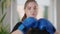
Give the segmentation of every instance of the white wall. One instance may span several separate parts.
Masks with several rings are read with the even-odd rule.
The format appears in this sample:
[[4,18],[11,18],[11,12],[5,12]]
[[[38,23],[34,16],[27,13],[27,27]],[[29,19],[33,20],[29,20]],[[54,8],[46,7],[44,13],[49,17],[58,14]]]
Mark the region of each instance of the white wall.
[[57,6],[56,10],[57,8],[57,29],[60,33],[60,0],[55,0],[57,1],[56,6],[57,4],[56,8]]
[[11,29],[10,27],[11,31],[10,29],[11,32],[14,26],[15,26],[18,21],[19,18],[17,10],[17,0],[11,0],[11,24],[10,22]]
[[50,0],[49,12],[48,13],[48,18],[52,23],[55,27],[56,29],[57,27],[57,20],[56,15],[57,17],[56,12],[56,0]]

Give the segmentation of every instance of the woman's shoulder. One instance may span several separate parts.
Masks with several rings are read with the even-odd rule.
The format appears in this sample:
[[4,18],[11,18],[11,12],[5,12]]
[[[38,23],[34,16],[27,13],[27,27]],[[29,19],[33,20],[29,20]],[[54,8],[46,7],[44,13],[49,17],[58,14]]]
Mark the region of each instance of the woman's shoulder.
[[18,26],[22,24],[22,22],[18,22],[15,26]]
[[19,25],[23,24],[21,23],[23,22],[18,22],[14,27],[12,31],[12,32],[18,29]]

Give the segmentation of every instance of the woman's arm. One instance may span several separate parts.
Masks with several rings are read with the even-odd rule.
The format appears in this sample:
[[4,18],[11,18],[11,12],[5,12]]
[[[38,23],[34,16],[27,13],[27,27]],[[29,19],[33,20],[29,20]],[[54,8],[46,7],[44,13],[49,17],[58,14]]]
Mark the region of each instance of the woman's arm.
[[57,30],[54,34],[60,34]]
[[23,32],[19,30],[17,30],[11,33],[12,34],[23,34]]

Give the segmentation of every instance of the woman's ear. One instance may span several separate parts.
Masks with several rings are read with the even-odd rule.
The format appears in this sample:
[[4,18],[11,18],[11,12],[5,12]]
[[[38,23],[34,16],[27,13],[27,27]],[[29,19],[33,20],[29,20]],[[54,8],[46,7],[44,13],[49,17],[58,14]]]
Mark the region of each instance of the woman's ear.
[[24,9],[24,10],[26,14],[26,9]]

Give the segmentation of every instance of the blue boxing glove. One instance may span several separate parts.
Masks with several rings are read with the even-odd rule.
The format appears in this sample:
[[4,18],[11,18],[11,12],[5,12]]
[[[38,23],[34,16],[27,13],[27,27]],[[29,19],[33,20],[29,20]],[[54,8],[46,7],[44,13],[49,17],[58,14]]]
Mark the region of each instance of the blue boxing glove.
[[19,27],[18,29],[22,31],[23,33],[24,31],[25,26],[27,29],[26,31],[30,29],[28,28],[30,28],[34,25],[32,24],[36,24],[34,23],[38,20],[32,17],[29,17],[25,19]]
[[56,30],[52,24],[51,23],[51,22],[46,19],[43,18],[38,20],[39,26],[40,31],[41,30],[45,30],[51,34],[54,34],[55,30]]

